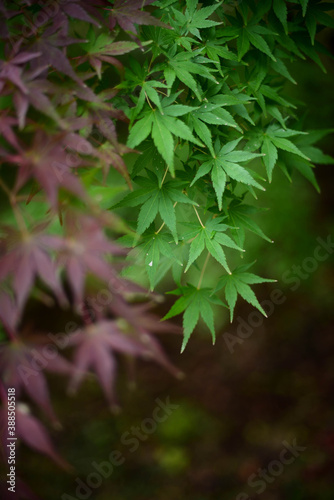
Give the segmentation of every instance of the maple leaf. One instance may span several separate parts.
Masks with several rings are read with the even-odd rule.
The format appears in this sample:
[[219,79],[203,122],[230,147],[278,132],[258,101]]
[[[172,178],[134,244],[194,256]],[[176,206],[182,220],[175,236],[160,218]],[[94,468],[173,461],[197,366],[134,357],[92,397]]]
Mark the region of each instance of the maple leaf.
[[285,173],[289,176],[293,169],[298,170],[314,187],[320,193],[320,188],[319,186],[313,170],[316,164],[320,164],[329,165],[334,164],[334,158],[325,154],[318,148],[313,145],[315,143],[320,140],[324,136],[333,132],[333,129],[327,129],[323,130],[312,130],[305,134],[301,134],[297,136],[294,143],[301,153],[305,155],[309,158],[309,161],[297,154],[290,154],[289,152],[282,150],[280,152],[280,157],[283,162],[286,169],[284,169]]
[[[66,148],[71,148],[75,135],[62,133],[54,135],[47,134],[41,130],[37,130],[32,142],[31,146],[21,148],[17,154],[9,154],[5,156],[6,161],[18,165],[18,171],[15,188],[17,192],[32,176],[36,179],[45,192],[51,205],[56,208],[58,204],[58,191],[60,187],[64,188],[72,192],[81,198],[86,199],[87,197],[81,183],[71,172],[72,164],[69,164]],[[85,142],[84,138],[78,136],[76,142],[81,145]],[[83,162],[78,154],[76,166]],[[92,148],[89,143],[85,143],[92,151]]]
[[127,54],[128,53],[141,47],[136,42],[128,41],[122,41],[114,42],[114,38],[105,33],[101,33],[96,37],[95,33],[92,27],[88,31],[87,39],[88,37],[88,43],[83,43],[82,48],[87,54],[79,58],[80,64],[88,60],[95,71],[99,79],[101,79],[102,73],[102,63],[106,62],[117,67],[122,73],[124,68],[122,63],[113,56]]
[[147,229],[154,220],[159,212],[161,217],[172,233],[176,242],[178,241],[176,226],[175,203],[181,203],[198,205],[190,199],[180,190],[185,184],[174,181],[161,182],[155,173],[147,171],[148,178],[139,176],[135,177],[133,181],[143,187],[129,194],[114,207],[127,206],[135,206],[142,204],[138,219],[137,231],[140,235]]
[[202,144],[192,133],[189,127],[181,120],[176,117],[182,116],[188,113],[194,109],[194,107],[177,104],[173,105],[176,96],[172,95],[169,97],[165,97],[161,102],[161,111],[158,109],[148,108],[142,113],[143,117],[134,124],[130,131],[127,143],[129,147],[134,148],[146,139],[151,132],[152,138],[157,149],[165,161],[173,176],[174,174],[174,142],[173,135],[201,146]]
[[76,87],[72,89],[73,97],[87,101],[87,108],[83,115],[83,116],[90,121],[90,126],[95,125],[104,137],[113,144],[117,150],[118,145],[116,128],[112,118],[123,121],[128,124],[129,120],[122,110],[115,108],[112,102],[112,100],[116,95],[118,91],[114,89],[110,90],[105,90],[96,95],[91,89],[87,88]]
[[[180,52],[175,55],[172,51],[166,54],[168,58],[168,63],[164,65],[164,74],[167,86],[171,88],[176,78],[180,79],[179,80],[193,91],[199,101],[202,101],[202,90],[198,81],[198,75],[217,84],[219,83],[212,73],[218,71],[215,69],[208,68],[204,65],[211,62],[210,60],[201,55],[203,48],[190,52]],[[196,74],[196,78],[192,76]]]
[[263,155],[235,149],[242,138],[238,138],[225,144],[222,148],[218,138],[215,143],[215,155],[197,155],[193,157],[203,161],[198,170],[195,177],[192,182],[191,186],[200,178],[211,172],[211,178],[217,197],[218,204],[220,211],[222,208],[222,200],[227,180],[227,176],[239,182],[265,190],[252,176],[249,170],[239,165],[239,163],[246,162]]
[[90,25],[93,24],[98,27],[101,25],[92,17],[87,13],[89,12],[95,17],[100,20],[104,19],[103,18],[98,8],[100,6],[102,7],[106,3],[99,1],[95,1],[93,6],[89,0],[63,0],[57,4],[58,8],[62,11],[68,16],[83,21],[88,22]]
[[26,91],[24,93],[19,87],[13,95],[13,101],[16,111],[19,123],[19,128],[22,129],[25,125],[26,116],[28,109],[30,103],[34,108],[52,118],[61,126],[62,122],[59,116],[48,97],[44,94],[48,92],[56,93],[58,89],[55,85],[45,79],[36,79],[45,70],[44,66],[33,70],[26,70],[22,73],[21,78]]
[[[174,255],[177,247],[176,243],[171,238],[170,234],[147,230],[136,245],[133,251],[129,252],[128,258],[131,262],[132,255],[136,259],[143,258],[145,265],[145,269],[149,279],[151,292],[155,288],[158,282],[162,279],[164,275],[175,262],[182,266],[182,262]],[[132,237],[125,237],[128,243],[127,246],[133,246],[134,242],[134,238]],[[163,265],[164,263],[164,257],[170,264],[168,267]],[[126,244],[123,238],[122,243]]]
[[147,355],[148,349],[144,343],[142,343],[121,331],[116,321],[108,320],[101,320],[76,331],[69,339],[69,344],[75,346],[74,362],[77,370],[71,380],[69,388],[71,392],[75,392],[81,383],[89,368],[92,368],[96,373],[105,395],[113,410],[117,407],[113,386],[115,381],[116,361],[114,353],[118,352],[132,356]]
[[0,60],[0,92],[2,92],[5,86],[6,82],[10,82],[20,89],[23,94],[29,93],[25,85],[22,79],[22,73],[23,69],[22,65],[32,61],[32,60],[40,57],[41,53],[40,51],[22,52],[17,53],[13,50],[8,56],[6,60]]
[[18,398],[25,392],[48,416],[54,424],[59,425],[50,401],[49,393],[44,371],[68,375],[72,375],[75,371],[73,366],[57,352],[53,352],[52,357],[46,358],[43,349],[46,344],[45,338],[39,338],[26,343],[18,339],[5,344],[0,344],[0,368],[1,378],[5,388],[14,387]]
[[303,153],[303,152],[288,138],[306,133],[290,129],[283,129],[274,124],[269,126],[262,136],[262,143],[261,152],[264,154],[263,161],[267,171],[269,182],[272,180],[272,173],[278,157],[278,149],[298,156],[310,162],[310,158]]
[[163,366],[171,373],[178,378],[182,378],[182,373],[171,363],[165,354],[160,344],[152,333],[173,333],[180,334],[182,330],[179,326],[167,321],[162,322],[160,318],[153,314],[146,312],[153,307],[153,303],[149,302],[138,304],[126,302],[120,295],[114,295],[113,299],[108,306],[115,316],[119,316],[126,321],[127,326],[124,327],[125,334],[133,334],[137,340],[144,345],[146,350],[143,355],[145,359],[153,360]]
[[163,319],[164,320],[168,319],[184,312],[183,317],[183,322],[184,336],[181,348],[181,353],[183,352],[194,329],[199,320],[200,315],[210,331],[213,339],[213,345],[215,342],[215,333],[213,312],[211,304],[226,306],[218,297],[213,294],[211,289],[207,288],[197,288],[190,284],[185,287],[181,287],[169,293],[181,296],[175,303],[167,314]]
[[58,250],[57,262],[59,266],[64,266],[66,270],[67,275],[74,297],[74,301],[77,305],[81,303],[83,298],[86,273],[90,272],[104,281],[112,279],[115,273],[112,267],[104,258],[105,254],[120,255],[124,255],[126,250],[108,240],[104,234],[100,222],[96,218],[82,215],[77,217],[74,213],[67,212],[65,220],[65,237],[61,238],[54,236],[45,236],[44,240]]
[[226,222],[232,227],[233,236],[239,246],[242,247],[245,241],[245,230],[249,230],[258,236],[271,243],[274,243],[270,238],[266,236],[256,222],[252,219],[252,215],[261,211],[261,209],[244,203],[239,199],[232,199],[232,201],[226,199],[223,203],[223,207],[224,211],[227,216]]
[[167,84],[154,79],[148,81],[148,77],[151,72],[149,69],[147,60],[142,66],[138,61],[133,58],[130,58],[129,65],[125,70],[125,78],[117,87],[117,89],[123,89],[129,94],[136,90],[137,86],[141,88],[135,107],[129,109],[131,123],[141,111],[144,105],[146,99],[148,103],[153,103],[163,115],[163,102],[162,104],[156,88],[167,88]]
[[201,29],[210,28],[222,24],[221,22],[218,22],[207,19],[218,7],[220,5],[213,5],[205,7],[201,7],[198,11],[197,9],[198,5],[198,0],[196,0],[191,2],[187,2],[187,7],[184,13],[181,12],[172,7],[172,11],[175,19],[174,24],[179,28],[182,35],[190,33],[195,36],[201,40],[201,35],[199,30]]
[[53,21],[52,25],[46,28],[40,36],[35,38],[30,48],[40,55],[35,58],[31,66],[34,69],[51,65],[59,72],[66,75],[74,80],[78,84],[81,86],[83,85],[82,79],[78,77],[65,53],[61,48],[65,48],[69,45],[82,42],[82,39],[76,39],[68,37],[64,32],[64,20],[62,16],[56,16]]
[[216,292],[225,286],[225,297],[230,309],[230,318],[232,323],[234,310],[238,293],[242,298],[255,307],[266,317],[267,317],[266,313],[258,301],[254,293],[249,285],[252,284],[256,284],[266,282],[275,282],[278,280],[267,279],[259,277],[252,273],[248,273],[248,269],[253,265],[250,264],[241,266],[234,270],[230,275],[221,277],[215,291]]
[[69,472],[73,469],[55,450],[48,434],[45,428],[40,421],[30,414],[30,411],[27,405],[19,404],[17,406],[16,419],[17,435],[23,442],[31,448],[49,457],[60,467]]
[[144,5],[148,5],[154,2],[154,0],[115,0],[113,7],[105,10],[110,10],[109,25],[111,30],[115,28],[117,23],[124,31],[129,32],[130,36],[135,37],[137,31],[135,25],[151,25],[169,28],[169,27],[156,18],[152,16],[147,12],[141,10]]
[[310,2],[306,9],[303,4],[303,14],[305,17],[305,24],[310,36],[311,42],[313,46],[315,43],[315,37],[317,30],[317,22],[324,26],[334,28],[334,20],[330,15],[325,12],[333,9],[333,7],[330,3]]
[[30,290],[33,286],[35,278],[39,277],[43,282],[47,284],[62,304],[66,304],[67,302],[58,277],[56,272],[56,268],[50,256],[50,251],[53,245],[48,245],[44,238],[43,231],[45,228],[45,224],[38,224],[31,228],[29,233],[19,231],[9,226],[2,226],[1,230],[4,236],[3,241],[4,248],[0,260],[0,281],[2,281],[9,275],[11,275],[12,286],[14,291],[18,310],[21,311],[28,297]]
[[230,227],[221,223],[225,218],[218,217],[207,221],[204,225],[196,223],[184,223],[192,230],[184,235],[184,239],[188,240],[191,239],[188,262],[185,271],[187,272],[192,263],[201,255],[205,248],[224,268],[229,274],[231,272],[227,263],[225,254],[222,246],[230,248],[244,252],[244,250],[235,243],[225,232]]
[[[190,120],[196,133],[209,149],[211,153],[214,157],[215,153],[212,144],[212,136],[211,131],[207,125],[213,125],[218,126],[223,125],[231,127],[241,132],[242,130],[237,123],[230,112],[224,108],[228,106],[239,106],[249,102],[249,97],[242,94],[216,94],[215,88],[213,92],[208,92],[204,99],[205,103],[193,111],[190,116]],[[209,95],[213,93],[215,95]]]
[[[16,405],[15,420],[16,434],[19,439],[32,449],[33,449],[49,457],[60,467],[69,472],[72,468],[55,450],[47,431],[40,421],[32,415],[28,406],[18,401]],[[0,410],[0,415],[1,427],[3,430],[7,428],[5,424],[7,421],[7,404],[5,407]],[[7,446],[8,441],[4,431],[3,431],[1,436],[4,443],[6,443],[4,448],[8,454],[9,450]],[[29,489],[24,487],[24,489],[29,493]],[[30,496],[21,497],[24,498],[30,498]],[[34,495],[32,498],[37,499]]]
[[256,16],[248,22],[245,21],[237,10],[235,12],[236,16],[235,18],[231,16],[226,16],[232,25],[226,27],[216,34],[219,36],[230,39],[237,38],[237,43],[238,59],[240,62],[243,57],[250,49],[251,45],[261,52],[265,54],[274,61],[277,61],[264,37],[267,35],[278,35],[275,32],[267,27],[260,25]]
[[118,143],[116,147],[110,143],[106,142],[97,149],[95,154],[100,161],[101,162],[104,174],[104,179],[106,180],[110,167],[111,166],[121,174],[125,179],[130,189],[132,189],[131,182],[127,167],[122,157],[122,155],[129,153],[135,153],[136,151],[122,144]]

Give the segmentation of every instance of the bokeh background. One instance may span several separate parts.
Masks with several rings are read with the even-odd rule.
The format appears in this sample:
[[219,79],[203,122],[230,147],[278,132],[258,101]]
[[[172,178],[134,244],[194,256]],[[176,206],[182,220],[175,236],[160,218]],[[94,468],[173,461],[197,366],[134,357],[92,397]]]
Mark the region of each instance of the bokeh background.
[[[72,473],[66,474],[51,461],[22,446],[19,456],[19,466],[22,478],[43,499],[76,498],[77,477],[84,481],[93,470],[92,463],[107,460],[112,450],[119,450],[125,459],[99,487],[77,498],[89,498],[97,500],[235,500],[262,498],[270,500],[332,500],[334,496],[334,309],[333,296],[334,274],[334,252],[301,282],[296,290],[282,280],[283,274],[312,256],[319,236],[325,240],[331,235],[334,241],[334,165],[318,166],[316,174],[321,190],[320,196],[307,181],[296,173],[291,184],[279,169],[275,171],[273,184],[259,198],[259,204],[270,209],[259,216],[259,222],[264,231],[276,242],[272,245],[248,234],[248,261],[256,260],[256,274],[275,278],[286,299],[244,342],[234,346],[234,352],[230,353],[223,333],[236,334],[237,320],[230,326],[227,316],[220,318],[221,326],[216,345],[212,346],[208,333],[198,330],[192,337],[185,352],[179,355],[181,340],[179,336],[163,336],[162,341],[171,360],[186,374],[183,380],[177,380],[155,364],[143,363],[137,365],[136,386],[131,388],[122,366],[117,384],[122,410],[116,417],[108,411],[100,389],[94,381],[87,381],[75,399],[66,397],[63,381],[50,378],[52,399],[64,429],[50,432],[61,454],[76,468]],[[329,57],[323,57],[327,75],[311,62],[294,63],[291,70],[297,77],[298,86],[288,85],[289,96],[301,102],[300,112],[309,128],[333,128],[334,93],[333,89],[334,63]],[[179,407],[132,451],[120,441],[122,435],[152,416],[158,398],[164,402],[168,396]],[[249,477],[278,459],[286,441],[291,444],[295,441],[305,449],[275,477],[270,473],[263,494],[257,495],[256,488],[248,485]],[[239,300],[234,317],[247,319],[252,310],[251,306]],[[275,285],[257,285],[256,291],[260,301],[268,298]],[[333,31],[326,30],[320,35],[334,54],[334,40]],[[325,152],[334,155],[333,133],[321,142]],[[170,304],[164,303],[156,310],[160,314],[166,313]]]

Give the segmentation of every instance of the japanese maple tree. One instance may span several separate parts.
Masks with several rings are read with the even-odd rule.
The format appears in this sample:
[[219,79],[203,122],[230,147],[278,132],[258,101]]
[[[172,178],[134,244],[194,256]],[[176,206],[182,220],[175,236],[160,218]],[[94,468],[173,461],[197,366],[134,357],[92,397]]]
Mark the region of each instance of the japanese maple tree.
[[[317,40],[317,32],[334,24],[328,12],[333,6],[319,0],[245,0],[231,4],[221,1],[175,0],[64,0],[50,10],[38,0],[1,1],[0,6],[0,131],[2,210],[0,253],[0,317],[2,321],[0,352],[2,423],[7,419],[6,388],[15,387],[18,400],[17,429],[19,439],[67,469],[69,465],[58,455],[29,401],[35,403],[54,425],[59,424],[51,403],[46,372],[53,372],[67,376],[71,393],[93,372],[112,410],[118,408],[115,386],[118,355],[155,361],[177,376],[181,374],[168,359],[154,333],[165,332],[181,333],[182,329],[165,320],[183,314],[183,351],[201,317],[215,341],[215,312],[220,310],[232,320],[238,296],[265,314],[252,287],[275,277],[261,277],[248,269],[246,235],[249,230],[268,242],[272,242],[252,217],[257,211],[257,192],[269,188],[278,168],[290,179],[298,171],[319,190],[314,171],[315,164],[334,162],[314,144],[331,130],[304,131],[296,104],[285,95],[284,85],[287,80],[295,84],[297,79],[290,64],[295,59],[311,59],[325,72],[319,53],[328,52]],[[49,332],[36,330],[25,314],[31,302],[61,309],[79,319],[74,329],[63,327],[59,334],[63,341],[51,357]],[[177,299],[163,320],[149,311],[159,296],[168,293]],[[208,260],[215,261],[217,279],[214,288],[205,282]],[[176,286],[165,285],[170,274]]]

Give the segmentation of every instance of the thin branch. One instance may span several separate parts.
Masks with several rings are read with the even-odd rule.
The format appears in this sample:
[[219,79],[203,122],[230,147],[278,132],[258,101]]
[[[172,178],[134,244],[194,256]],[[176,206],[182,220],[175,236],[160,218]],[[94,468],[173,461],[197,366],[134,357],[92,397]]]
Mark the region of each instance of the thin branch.
[[200,223],[203,228],[205,227],[202,222],[197,210],[195,206],[193,204],[193,207]]
[[147,94],[145,90],[144,91],[146,98],[147,101],[151,109],[154,110],[154,109],[151,104]]
[[210,253],[208,252],[206,259],[203,266],[199,280],[197,287],[197,289],[201,289],[200,288],[204,275],[207,265],[208,261],[210,257]]

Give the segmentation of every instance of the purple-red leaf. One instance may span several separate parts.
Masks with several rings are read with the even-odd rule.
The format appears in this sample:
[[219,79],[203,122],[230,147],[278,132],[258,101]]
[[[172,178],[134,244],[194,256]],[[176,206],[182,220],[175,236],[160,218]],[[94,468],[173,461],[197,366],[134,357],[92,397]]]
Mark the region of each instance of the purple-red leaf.
[[20,341],[14,341],[0,346],[0,368],[1,378],[6,389],[9,387],[15,388],[18,398],[24,392],[47,414],[51,421],[57,424],[57,420],[51,404],[48,388],[44,373],[44,370],[68,375],[75,373],[75,368],[64,358],[60,355],[55,346],[51,346],[41,339],[41,342],[27,344]]
[[70,387],[70,391],[76,391],[86,374],[88,369],[92,369],[96,374],[107,399],[112,406],[117,406],[114,391],[115,369],[116,369],[114,353],[119,352],[133,356],[143,355],[147,349],[141,343],[120,331],[116,321],[104,320],[90,325],[83,329],[73,334],[70,340],[70,344],[76,346],[74,361],[77,371],[71,380]]
[[132,0],[116,0],[112,8],[108,9],[110,13],[109,23],[110,29],[114,29],[117,24],[123,29],[133,35],[137,33],[135,26],[135,24],[142,25],[153,25],[168,28],[169,27],[157,19],[141,9],[145,5],[152,3],[152,1]]
[[49,457],[60,467],[68,471],[71,469],[70,465],[56,452],[49,436],[44,426],[36,418],[31,415],[27,405],[22,404],[17,406],[16,417],[16,424],[17,434],[20,439],[31,448]]
[[25,233],[6,226],[2,226],[2,231],[5,236],[3,243],[4,249],[0,259],[0,281],[4,280],[9,274],[12,279],[12,284],[15,295],[18,310],[21,311],[27,299],[36,277],[41,278],[51,289],[61,303],[66,304],[66,299],[56,272],[56,267],[49,254],[51,247],[44,242],[42,237],[43,235],[39,226],[35,226],[30,233]]
[[39,129],[35,135],[32,143],[30,147],[22,148],[18,154],[10,154],[5,157],[7,161],[18,165],[18,172],[16,182],[16,191],[20,190],[31,177],[35,178],[44,190],[51,205],[56,209],[58,204],[58,191],[61,187],[66,189],[81,198],[87,199],[86,194],[78,178],[71,173],[72,167],[77,167],[83,162],[80,155],[81,151],[77,151],[76,162],[70,161],[65,147],[71,147],[66,143],[67,136],[70,143],[71,138],[65,134],[49,135]]

